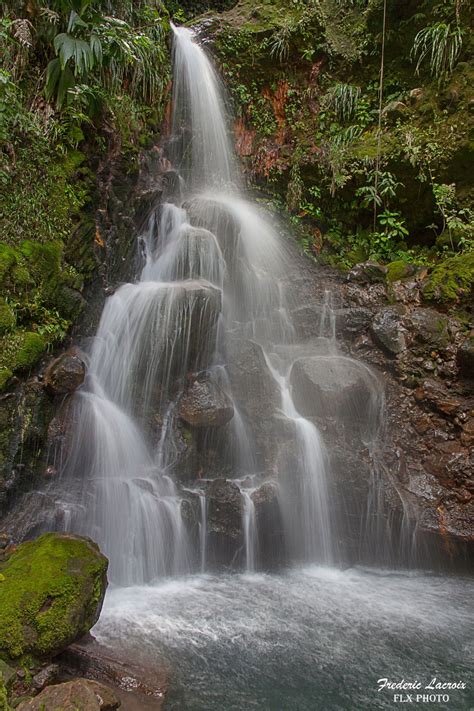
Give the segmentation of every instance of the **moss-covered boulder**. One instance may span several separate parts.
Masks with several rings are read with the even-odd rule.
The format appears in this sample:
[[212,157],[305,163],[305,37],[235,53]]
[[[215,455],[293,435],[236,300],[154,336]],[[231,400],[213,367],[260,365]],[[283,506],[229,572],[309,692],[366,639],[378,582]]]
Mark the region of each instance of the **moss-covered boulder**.
[[431,301],[446,302],[453,301],[458,302],[467,301],[471,301],[474,289],[474,252],[462,254],[444,260],[433,268],[423,288],[423,294],[426,299]]
[[107,585],[107,560],[91,540],[71,535],[48,533],[31,542],[23,543],[9,555],[0,565],[0,654],[5,657],[16,658],[27,653],[42,658],[57,654],[79,637],[88,632],[98,619]]

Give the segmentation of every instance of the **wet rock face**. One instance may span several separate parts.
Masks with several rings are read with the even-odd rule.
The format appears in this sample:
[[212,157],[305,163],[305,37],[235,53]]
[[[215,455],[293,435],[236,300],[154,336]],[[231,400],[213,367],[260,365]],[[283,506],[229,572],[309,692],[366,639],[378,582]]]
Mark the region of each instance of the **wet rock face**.
[[98,682],[86,679],[76,679],[72,681],[48,687],[32,700],[22,702],[17,708],[23,711],[42,711],[46,709],[61,709],[61,711],[75,711],[79,709],[83,711],[112,711],[120,707],[121,703],[110,688]]
[[450,416],[456,415],[459,411],[461,407],[461,400],[448,390],[441,382],[431,379],[427,379],[422,384],[415,392],[415,398],[421,402],[425,401],[431,408],[443,415]]
[[393,307],[387,307],[378,312],[375,316],[371,325],[371,333],[377,343],[387,352],[392,355],[397,355],[406,349],[406,331],[402,323],[402,317],[405,312],[404,307],[397,306]]
[[199,375],[193,380],[180,399],[178,409],[180,418],[193,427],[215,427],[224,425],[231,420],[234,414],[234,409],[231,401],[227,395],[217,384],[213,382],[209,375],[204,373]]
[[241,495],[239,487],[234,482],[224,479],[217,479],[209,483],[207,490],[207,495],[209,504],[208,513],[208,524],[210,533],[216,534],[220,534],[229,538],[240,541],[241,533]]
[[351,423],[360,419],[368,419],[371,396],[363,371],[363,367],[353,361],[343,358],[339,358],[319,356],[298,359],[294,364],[291,371],[290,378],[295,405],[298,410],[303,416],[312,417],[339,417],[344,421]]
[[260,567],[269,568],[280,565],[285,561],[285,543],[282,519],[278,495],[279,493],[277,484],[272,481],[266,481],[253,492],[251,497],[255,507],[256,520],[258,533],[257,556]]
[[47,369],[45,373],[44,380],[45,385],[49,392],[55,395],[60,395],[70,393],[74,391],[81,385],[84,380],[86,370],[85,363],[85,356],[80,353],[77,349],[72,349],[54,360]]
[[429,346],[433,348],[445,348],[449,342],[450,338],[448,330],[448,318],[442,314],[433,309],[427,308],[416,308],[411,312],[410,317],[415,341]]
[[228,362],[227,369],[233,391],[241,404],[249,413],[251,417],[255,414],[263,414],[275,404],[279,402],[279,395],[273,379],[268,369],[262,347],[253,341],[235,337],[228,340],[227,348],[227,358]]
[[0,510],[6,508],[13,496],[22,488],[31,487],[45,467],[48,448],[48,427],[55,410],[54,402],[48,395],[39,379],[32,378],[19,386],[15,391],[0,396]]
[[92,541],[77,536],[49,533],[37,539],[3,551],[0,561],[0,572],[3,577],[0,586],[0,653],[14,659],[28,653],[38,658],[48,658],[64,650],[70,643],[90,630],[99,617],[107,584],[107,560]]
[[224,479],[217,479],[208,483],[206,491],[208,506],[207,522],[208,526],[208,533],[209,561],[211,565],[227,565],[238,557],[243,544],[242,533],[242,505],[240,489],[234,482]]
[[336,326],[336,331],[338,335],[353,337],[366,330],[372,319],[372,313],[369,309],[361,307],[354,307],[350,308],[343,308],[335,310]]

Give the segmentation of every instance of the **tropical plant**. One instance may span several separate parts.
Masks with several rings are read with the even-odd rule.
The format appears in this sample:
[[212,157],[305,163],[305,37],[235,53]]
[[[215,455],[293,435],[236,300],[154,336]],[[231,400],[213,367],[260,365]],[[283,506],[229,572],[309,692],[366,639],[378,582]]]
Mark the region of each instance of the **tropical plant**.
[[467,251],[473,248],[474,244],[474,211],[469,208],[463,208],[459,207],[456,194],[456,188],[455,184],[439,184],[435,182],[432,185],[437,207],[443,219],[443,223],[441,232],[447,231],[451,248],[454,252],[455,248],[454,239],[455,237],[458,249]]
[[361,92],[361,88],[350,84],[338,83],[332,87],[326,95],[326,99],[328,107],[332,108],[340,121],[347,121],[352,118],[356,111]]
[[452,28],[451,23],[438,22],[419,31],[415,38],[411,54],[412,59],[417,61],[415,72],[418,74],[421,67],[425,60],[429,61],[430,70],[432,75],[438,79],[442,79],[452,72],[459,58],[463,44],[462,29],[457,25]]
[[286,21],[270,39],[269,46],[271,56],[277,59],[281,63],[287,59],[289,55],[291,39],[295,31],[295,27],[294,23],[290,21]]

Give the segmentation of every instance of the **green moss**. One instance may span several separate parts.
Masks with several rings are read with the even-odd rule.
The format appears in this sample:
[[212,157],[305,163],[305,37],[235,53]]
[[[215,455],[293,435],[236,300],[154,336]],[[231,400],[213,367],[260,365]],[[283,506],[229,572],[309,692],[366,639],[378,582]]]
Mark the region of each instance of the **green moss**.
[[13,374],[11,370],[9,368],[5,367],[0,367],[0,391],[4,390],[8,382],[12,376]]
[[11,269],[16,265],[17,261],[17,257],[16,253],[14,249],[8,245],[4,243],[0,243],[0,283],[3,283]]
[[37,282],[50,279],[59,273],[61,268],[61,261],[62,249],[61,244],[54,242],[50,242],[43,244],[31,240],[21,243],[20,251],[27,259],[29,263],[31,271]]
[[458,255],[445,260],[433,268],[423,289],[424,297],[429,300],[442,302],[453,301],[460,302],[471,298],[474,288],[474,252],[470,253]]
[[86,633],[96,621],[106,586],[107,560],[90,541],[76,537],[49,533],[31,542],[22,544],[9,558],[6,562],[0,563],[0,570],[5,579],[0,588],[0,652],[9,657],[15,658],[28,653],[38,656],[49,656],[60,651],[80,635]]
[[13,364],[12,363],[14,369],[27,369],[33,366],[39,359],[46,348],[46,342],[43,336],[37,333],[31,332],[21,333]]
[[0,336],[12,330],[15,325],[16,321],[15,313],[8,304],[4,301],[0,301]]

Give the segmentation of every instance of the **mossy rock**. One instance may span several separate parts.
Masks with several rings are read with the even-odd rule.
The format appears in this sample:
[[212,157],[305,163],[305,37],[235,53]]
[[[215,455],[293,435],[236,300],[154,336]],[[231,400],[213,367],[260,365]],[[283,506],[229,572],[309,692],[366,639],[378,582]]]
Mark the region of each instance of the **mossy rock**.
[[33,366],[40,359],[46,348],[46,340],[38,333],[31,331],[18,334],[15,351],[11,364],[12,370],[27,370]]
[[78,317],[84,308],[86,303],[82,295],[79,291],[68,286],[59,286],[54,293],[50,300],[51,305],[58,309],[61,315],[68,319],[74,320]]
[[392,282],[405,279],[413,276],[416,270],[413,264],[408,263],[400,260],[389,263],[387,266],[387,281]]
[[4,389],[14,372],[18,371],[20,372],[28,370],[36,364],[47,347],[47,343],[44,337],[38,333],[25,331],[17,331],[0,336],[0,391]]
[[434,267],[431,272],[423,288],[423,294],[426,299],[432,301],[445,302],[454,301],[459,302],[470,299],[474,290],[474,252],[470,253],[462,254],[447,259]]
[[76,639],[88,632],[98,619],[107,585],[107,560],[92,541],[77,536],[54,533],[48,533],[31,542],[21,544],[0,566],[0,572],[5,578],[0,584],[0,655],[14,659],[28,653],[39,658],[48,658],[62,651]]

